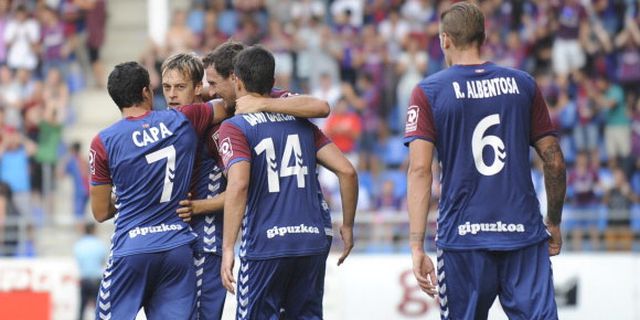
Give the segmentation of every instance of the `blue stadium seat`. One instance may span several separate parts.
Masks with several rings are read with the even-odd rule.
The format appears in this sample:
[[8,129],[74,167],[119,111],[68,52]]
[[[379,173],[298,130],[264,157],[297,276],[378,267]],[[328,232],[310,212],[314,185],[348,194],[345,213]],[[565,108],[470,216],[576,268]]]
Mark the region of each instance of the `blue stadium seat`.
[[630,182],[632,189],[636,194],[640,194],[640,172],[635,172],[632,176]]

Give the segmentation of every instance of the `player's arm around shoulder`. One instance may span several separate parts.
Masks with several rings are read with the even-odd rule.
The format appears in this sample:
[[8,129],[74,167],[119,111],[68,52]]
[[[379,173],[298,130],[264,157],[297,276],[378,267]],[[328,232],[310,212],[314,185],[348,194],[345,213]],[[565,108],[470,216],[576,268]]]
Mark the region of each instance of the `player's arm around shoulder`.
[[350,253],[354,245],[353,238],[353,230],[358,198],[358,179],[357,172],[351,163],[337,147],[334,143],[327,143],[317,151],[317,161],[338,176],[342,203],[343,219],[343,223],[340,228],[340,232],[344,245],[343,253],[338,261],[338,265],[341,265]]
[[545,222],[551,235],[549,246],[549,253],[551,256],[559,254],[562,246],[562,239],[560,227],[562,212],[566,190],[566,167],[562,151],[557,138],[550,135],[537,140],[534,144],[536,150],[543,162],[543,169],[544,179],[547,197],[547,214]]
[[328,116],[330,112],[330,107],[326,101],[307,95],[290,95],[286,97],[275,98],[258,96],[249,94],[239,98],[236,101],[236,114],[259,112],[268,112],[288,114],[300,118],[324,118]]

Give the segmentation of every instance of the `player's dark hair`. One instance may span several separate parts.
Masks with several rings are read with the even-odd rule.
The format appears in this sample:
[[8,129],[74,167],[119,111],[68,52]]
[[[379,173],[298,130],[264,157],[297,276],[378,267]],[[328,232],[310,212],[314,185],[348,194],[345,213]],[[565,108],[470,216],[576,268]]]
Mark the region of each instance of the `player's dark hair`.
[[257,93],[263,95],[271,93],[274,83],[274,79],[275,61],[273,55],[267,50],[259,46],[252,46],[239,53],[234,60],[234,70],[235,76],[242,80],[248,92]]
[[232,41],[227,41],[219,46],[213,51],[207,54],[203,59],[204,68],[208,68],[209,66],[213,66],[218,74],[224,78],[228,78],[234,70],[233,60],[241,51],[245,49],[245,45],[241,43]]
[[474,4],[466,2],[459,2],[442,12],[440,16],[440,32],[448,34],[456,48],[465,49],[473,45],[479,48],[484,42],[486,37],[485,33],[484,16],[481,10]]
[[116,65],[108,78],[108,82],[107,86],[109,94],[120,110],[134,105],[143,102],[144,98],[142,92],[145,87],[150,89],[150,84],[149,73],[143,66],[136,62],[127,62]]
[[177,53],[167,58],[163,63],[161,67],[161,71],[162,77],[168,70],[176,70],[184,75],[186,79],[190,79],[195,86],[199,83],[201,83],[204,76],[204,67],[202,62],[195,54],[191,53]]

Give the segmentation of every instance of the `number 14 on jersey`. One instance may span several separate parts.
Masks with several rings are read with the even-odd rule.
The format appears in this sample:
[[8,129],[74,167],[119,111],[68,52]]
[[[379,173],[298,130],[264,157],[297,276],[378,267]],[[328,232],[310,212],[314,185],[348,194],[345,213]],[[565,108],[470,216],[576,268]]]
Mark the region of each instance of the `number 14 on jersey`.
[[[266,138],[262,140],[256,145],[254,149],[257,155],[266,153],[265,160],[267,164],[268,188],[270,193],[280,192],[280,178],[292,176],[296,176],[297,180],[297,188],[305,188],[305,177],[308,173],[308,167],[303,165],[302,150],[298,134],[293,134],[287,136],[284,152],[281,158],[280,169],[278,170],[276,153],[274,143],[272,138]],[[295,157],[293,165],[289,165],[291,161],[291,156]]]

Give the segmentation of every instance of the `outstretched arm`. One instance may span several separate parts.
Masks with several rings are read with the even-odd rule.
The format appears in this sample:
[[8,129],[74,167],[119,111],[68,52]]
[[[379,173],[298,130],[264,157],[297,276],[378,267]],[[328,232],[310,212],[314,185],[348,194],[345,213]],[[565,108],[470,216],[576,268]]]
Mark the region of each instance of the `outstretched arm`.
[[296,117],[305,118],[323,118],[328,116],[331,111],[327,102],[307,95],[295,95],[284,98],[272,98],[249,94],[239,98],[236,102],[236,114],[259,112],[268,112],[288,114]]
[[210,199],[201,199],[193,200],[189,199],[181,200],[179,203],[180,207],[176,211],[179,217],[185,222],[189,222],[193,216],[209,214],[219,211],[223,210],[224,206],[225,196],[225,192],[223,192]]
[[358,196],[358,178],[356,170],[346,157],[342,153],[335,144],[329,143],[320,149],[317,153],[317,161],[338,176],[342,203],[343,223],[340,229],[341,236],[344,243],[344,249],[342,254],[338,261],[338,265],[342,264],[353,248],[353,229],[356,211]]
[[413,264],[413,271],[418,283],[422,290],[433,298],[437,293],[437,280],[433,263],[429,257],[425,254],[424,247],[424,243],[429,206],[431,194],[432,176],[431,168],[434,145],[428,141],[420,139],[416,139],[409,144],[410,161],[409,164],[407,185],[410,238],[410,242]]
[[535,142],[535,148],[543,163],[543,170],[547,199],[547,212],[546,223],[552,237],[550,241],[549,250],[550,255],[556,255],[560,253],[562,241],[560,226],[562,215],[562,210],[564,202],[566,190],[566,168],[564,158],[558,142],[557,138],[553,136],[547,136]]

